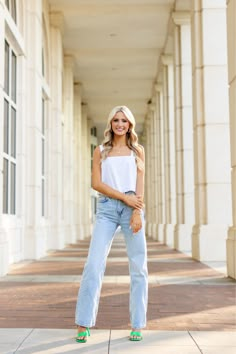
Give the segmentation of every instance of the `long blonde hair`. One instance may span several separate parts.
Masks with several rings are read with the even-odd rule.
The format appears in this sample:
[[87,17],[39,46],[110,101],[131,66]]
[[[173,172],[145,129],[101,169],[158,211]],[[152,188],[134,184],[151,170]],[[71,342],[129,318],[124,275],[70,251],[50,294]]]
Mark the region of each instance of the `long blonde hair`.
[[141,145],[138,144],[138,137],[135,131],[135,126],[136,124],[135,119],[132,113],[128,107],[126,106],[115,106],[111,111],[108,116],[107,126],[106,127],[104,133],[104,139],[102,143],[102,144],[104,148],[101,154],[102,156],[102,161],[106,159],[113,146],[113,138],[114,134],[112,130],[112,127],[111,122],[117,112],[123,112],[123,113],[128,120],[130,124],[129,130],[126,135],[126,143],[129,148],[130,149],[134,152],[138,169],[142,170],[144,169],[144,165],[142,160],[140,157],[140,151]]

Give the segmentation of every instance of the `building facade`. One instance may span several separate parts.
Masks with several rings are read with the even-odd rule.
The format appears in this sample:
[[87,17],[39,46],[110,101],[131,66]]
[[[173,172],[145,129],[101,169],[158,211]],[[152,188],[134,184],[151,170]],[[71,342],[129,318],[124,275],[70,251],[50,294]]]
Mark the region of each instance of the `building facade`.
[[82,101],[80,83],[74,82],[73,71],[73,58],[64,55],[62,39],[63,20],[60,14],[50,14],[48,2],[44,1],[0,1],[0,25],[1,29],[0,50],[1,65],[0,84],[0,141],[1,151],[0,198],[1,202],[0,225],[0,272],[5,275],[10,264],[25,259],[36,259],[42,257],[48,249],[60,248],[90,235],[91,220],[90,193],[90,171],[91,167],[90,148],[90,123],[85,106]]
[[[236,5],[234,0],[201,1],[192,0],[190,10],[175,6],[170,14],[170,23],[166,43],[158,63],[157,76],[153,80],[152,98],[148,104],[141,140],[146,149],[146,201],[147,235],[189,254],[200,261],[227,261],[228,276],[236,278],[236,88],[236,46],[235,41],[236,25],[234,19],[236,15]],[[65,29],[63,13],[51,11],[48,0],[0,0],[0,171],[0,275],[7,274],[10,264],[27,259],[37,259],[45,255],[48,250],[59,248],[90,236],[93,217],[96,207],[96,197],[91,188],[91,172],[92,152],[98,142],[93,119],[89,116],[87,104],[83,100],[83,87],[74,76],[75,60],[63,49],[63,33]]]

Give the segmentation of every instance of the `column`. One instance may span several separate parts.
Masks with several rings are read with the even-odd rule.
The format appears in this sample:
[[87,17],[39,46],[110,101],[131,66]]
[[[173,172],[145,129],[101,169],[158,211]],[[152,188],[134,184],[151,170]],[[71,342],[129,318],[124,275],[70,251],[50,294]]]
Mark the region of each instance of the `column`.
[[151,221],[150,230],[150,236],[154,239],[156,223],[155,212],[155,167],[154,169],[155,161],[155,153],[154,148],[155,150],[154,143],[154,130],[155,110],[154,112],[155,105],[152,103],[149,107],[150,130],[149,136],[150,142],[150,172],[151,186],[150,184],[151,190],[151,195],[149,203],[150,205],[150,217]]
[[157,112],[156,95],[154,94],[150,108],[152,113],[151,120],[152,118],[151,125],[151,134],[152,138],[151,149],[151,153],[152,159],[151,157],[152,175],[152,209],[153,207],[152,216],[152,238],[157,241],[158,225],[158,172],[158,166],[157,145]]
[[25,201],[25,211],[24,250],[24,258],[29,259],[37,259],[45,254],[47,247],[47,239],[41,224],[42,215],[41,211],[42,195],[41,177],[42,155],[41,130],[42,120],[42,30],[42,5],[40,0],[32,1],[25,1],[26,11],[26,29],[25,46],[27,55],[26,70],[26,79],[27,83],[26,92],[26,96],[31,98],[26,101],[27,107],[25,120],[26,124],[26,130],[25,134],[26,138],[26,148],[25,152],[26,170]]
[[177,223],[175,229],[174,247],[183,252],[191,252],[192,246],[191,234],[194,223],[194,176],[193,153],[193,128],[192,105],[192,79],[191,56],[191,40],[190,13],[184,12],[177,12],[173,14],[173,20],[175,25],[174,32],[174,51],[175,95],[175,110],[176,144],[176,171]]
[[163,87],[161,83],[155,85],[156,95],[156,109],[157,131],[157,169],[158,201],[158,218],[157,241],[163,242],[164,240],[166,215],[165,210],[165,176],[164,153],[164,126],[163,103],[163,91],[162,93]]
[[230,141],[231,147],[231,172],[232,194],[233,225],[229,228],[228,232],[227,245],[227,271],[229,276],[236,279],[236,143],[235,139],[236,135],[236,123],[235,119],[236,115],[236,99],[235,101],[236,93],[236,45],[235,41],[236,25],[235,19],[236,13],[236,2],[233,0],[228,0],[227,5],[227,19],[228,41],[228,65],[229,94],[230,116],[230,129],[231,137]]
[[81,100],[82,92],[81,94],[82,88],[79,83],[75,83],[74,86],[74,132],[75,136],[74,147],[75,151],[74,152],[74,173],[75,195],[76,204],[75,211],[75,219],[77,240],[82,239],[83,231],[81,228],[83,221],[83,199],[82,170],[81,166],[82,156],[83,150],[81,142],[82,138],[81,124],[82,120],[82,98]]
[[62,100],[62,82],[63,60],[63,55],[62,38],[64,19],[62,13],[50,13],[50,23],[51,73],[50,87],[51,91],[51,112],[49,122],[48,121],[50,138],[49,141],[49,161],[50,171],[49,176],[50,180],[49,187],[49,205],[48,210],[51,222],[51,228],[48,240],[48,249],[54,249],[63,248],[65,244],[65,235],[63,227],[64,218],[62,200],[63,202],[63,175],[64,171],[62,170],[63,154],[63,123]]
[[193,118],[194,140],[195,186],[195,214],[196,223],[193,228],[192,241],[192,254],[195,259],[207,261],[222,261],[226,259],[226,237],[228,226],[231,222],[232,215],[231,204],[229,129],[227,63],[226,28],[226,15],[225,0],[214,2],[203,0],[192,2],[192,61],[193,83]]
[[[91,198],[90,194],[91,186],[91,170],[89,166],[91,160],[90,155],[91,154],[90,147],[90,139],[88,139],[88,129],[90,132],[90,128],[88,122],[88,117],[87,106],[83,104],[82,109],[82,122],[81,126],[82,140],[81,139],[82,147],[82,161],[81,159],[82,164],[81,169],[82,167],[82,201],[83,205],[82,212],[82,222],[81,226],[82,226],[83,239],[89,237],[91,234],[91,223],[90,219],[91,211]],[[89,136],[90,138],[90,133]]]
[[145,153],[145,187],[146,191],[145,195],[146,195],[145,201],[146,209],[146,233],[148,237],[152,237],[152,192],[151,188],[152,184],[151,161],[151,141],[150,137],[151,131],[150,112],[148,112],[148,113],[145,120],[146,140]]
[[173,60],[172,56],[166,55],[162,55],[163,71],[163,97],[164,119],[164,143],[165,165],[165,191],[166,219],[166,223],[164,235],[164,243],[172,247],[174,243],[174,229],[176,221],[176,197],[175,174],[175,151],[174,114],[174,110],[173,71]]
[[76,234],[74,218],[74,183],[73,185],[74,180],[73,176],[74,172],[74,155],[74,132],[73,128],[74,116],[74,89],[73,74],[74,58],[71,56],[64,56],[64,78],[63,82],[64,106],[64,141],[65,139],[64,148],[64,183],[64,207],[65,223],[66,243],[72,243],[76,242]]

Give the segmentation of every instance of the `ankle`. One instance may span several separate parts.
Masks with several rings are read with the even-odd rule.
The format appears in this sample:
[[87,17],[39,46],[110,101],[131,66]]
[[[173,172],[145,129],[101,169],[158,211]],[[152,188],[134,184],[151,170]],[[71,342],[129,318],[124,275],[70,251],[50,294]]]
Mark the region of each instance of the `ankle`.
[[81,332],[85,331],[87,328],[83,326],[77,325],[77,329],[78,333]]

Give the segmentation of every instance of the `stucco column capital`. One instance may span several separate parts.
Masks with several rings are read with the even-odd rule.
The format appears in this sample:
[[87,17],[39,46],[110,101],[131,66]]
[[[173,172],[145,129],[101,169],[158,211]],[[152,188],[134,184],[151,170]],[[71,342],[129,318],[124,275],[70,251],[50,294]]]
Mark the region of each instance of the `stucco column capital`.
[[59,29],[62,34],[64,33],[64,18],[63,13],[59,12],[51,12],[50,15],[50,22],[51,26]]
[[170,54],[165,54],[161,56],[161,60],[163,65],[168,65],[166,66],[171,65],[173,64],[173,56]]
[[160,93],[162,90],[162,84],[160,83],[156,83],[154,87],[156,93]]
[[173,21],[177,26],[188,25],[190,24],[190,12],[186,11],[181,11],[177,12],[173,12],[172,14],[172,17]]

